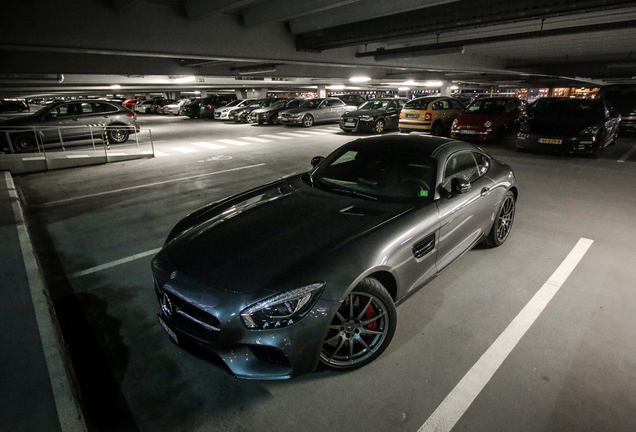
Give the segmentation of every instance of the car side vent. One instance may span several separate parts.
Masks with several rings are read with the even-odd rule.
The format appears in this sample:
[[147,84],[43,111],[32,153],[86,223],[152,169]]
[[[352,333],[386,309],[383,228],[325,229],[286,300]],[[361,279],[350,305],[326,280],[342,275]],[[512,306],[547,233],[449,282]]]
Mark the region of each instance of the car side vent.
[[412,248],[413,255],[417,258],[421,258],[430,252],[435,248],[435,233],[433,233],[421,240],[415,243]]

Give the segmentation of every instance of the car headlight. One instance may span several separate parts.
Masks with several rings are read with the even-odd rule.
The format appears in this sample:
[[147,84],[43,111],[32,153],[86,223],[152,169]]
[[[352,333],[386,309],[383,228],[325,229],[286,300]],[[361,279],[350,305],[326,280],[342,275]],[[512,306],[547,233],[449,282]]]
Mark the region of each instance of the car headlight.
[[458,120],[456,119],[454,119],[452,123],[452,127],[456,127],[458,124]]
[[484,127],[488,128],[492,126],[493,124],[493,122],[491,121],[487,121],[484,123]]
[[363,115],[359,117],[360,120],[365,121],[369,121],[373,119],[373,117],[368,115]]
[[294,289],[274,296],[256,303],[248,307],[241,312],[241,316],[245,325],[251,329],[283,328],[294,324],[307,315],[324,288],[324,283],[316,283]]
[[600,126],[598,125],[593,125],[595,126],[591,126],[587,127],[581,131],[580,130],[580,135],[595,135],[599,132],[600,128]]

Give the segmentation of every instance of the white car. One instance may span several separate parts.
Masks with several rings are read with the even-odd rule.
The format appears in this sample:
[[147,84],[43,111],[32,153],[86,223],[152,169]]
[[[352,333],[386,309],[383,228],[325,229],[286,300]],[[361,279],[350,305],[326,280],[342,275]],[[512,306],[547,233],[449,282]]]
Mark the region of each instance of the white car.
[[163,109],[163,114],[180,115],[181,115],[181,111],[183,106],[188,100],[187,99],[183,99],[173,104],[169,104],[164,106]]
[[252,102],[257,101],[257,99],[246,99],[242,100],[238,99],[227,104],[222,107],[215,109],[214,114],[214,120],[229,120],[228,116],[231,111],[238,108],[245,107]]

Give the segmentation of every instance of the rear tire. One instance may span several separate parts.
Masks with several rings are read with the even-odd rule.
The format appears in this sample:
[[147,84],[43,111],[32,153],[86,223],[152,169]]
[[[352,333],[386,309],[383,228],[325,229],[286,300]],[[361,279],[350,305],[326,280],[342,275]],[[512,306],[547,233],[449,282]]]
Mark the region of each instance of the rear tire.
[[431,131],[431,135],[436,136],[443,136],[444,132],[444,129],[442,124],[438,122],[433,125]]
[[497,247],[503,244],[509,236],[514,220],[516,204],[514,195],[511,191],[507,191],[504,197],[498,213],[494,222],[491,230],[488,235],[484,240],[484,244],[490,247]]
[[125,129],[114,128],[107,130],[107,134],[109,142],[115,144],[120,144],[124,143],[128,140],[129,136],[129,131]]
[[16,153],[26,153],[33,152],[38,150],[37,142],[34,136],[30,134],[26,134],[22,133],[24,134],[19,134],[12,137],[13,146]]

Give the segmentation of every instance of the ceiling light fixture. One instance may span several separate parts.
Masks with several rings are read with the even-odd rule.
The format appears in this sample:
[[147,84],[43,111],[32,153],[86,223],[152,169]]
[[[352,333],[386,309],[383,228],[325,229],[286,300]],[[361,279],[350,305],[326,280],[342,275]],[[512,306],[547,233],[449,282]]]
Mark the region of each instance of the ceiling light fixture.
[[332,86],[328,86],[325,88],[332,90],[342,90],[346,88],[346,86],[344,85],[330,85]]
[[411,89],[408,87],[400,87],[399,86],[398,91],[407,91]]
[[196,78],[193,76],[189,76],[185,77],[175,78],[174,81],[176,83],[183,83],[195,81]]
[[443,85],[442,81],[427,81],[423,84],[427,87],[440,87]]
[[371,78],[366,76],[358,76],[356,77],[351,77],[349,80],[349,81],[354,82],[366,82],[371,80]]
[[121,85],[115,84],[111,85],[110,84],[110,88],[114,89],[118,89],[121,88]]

